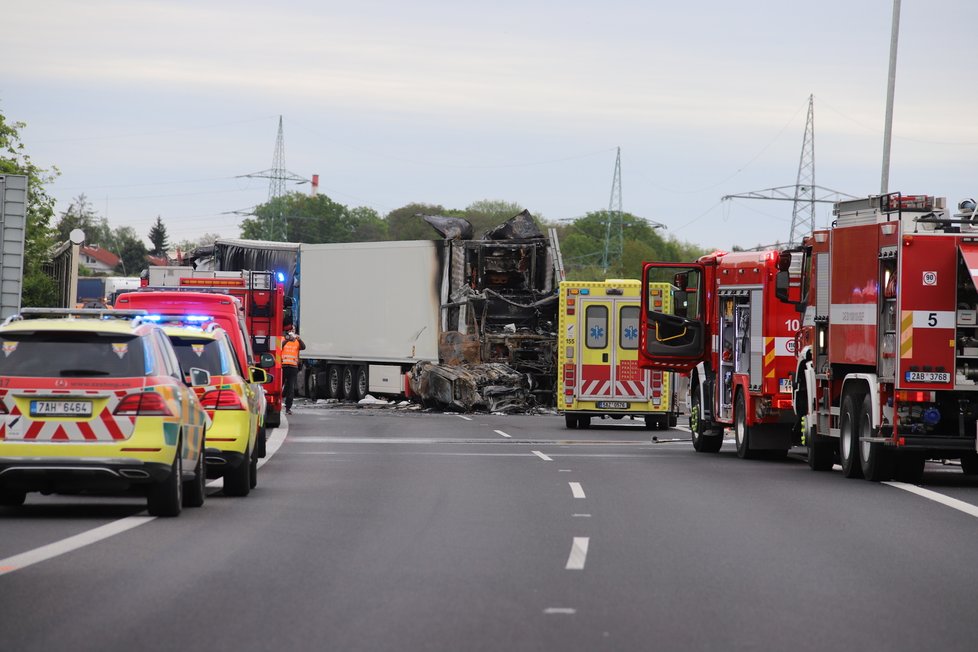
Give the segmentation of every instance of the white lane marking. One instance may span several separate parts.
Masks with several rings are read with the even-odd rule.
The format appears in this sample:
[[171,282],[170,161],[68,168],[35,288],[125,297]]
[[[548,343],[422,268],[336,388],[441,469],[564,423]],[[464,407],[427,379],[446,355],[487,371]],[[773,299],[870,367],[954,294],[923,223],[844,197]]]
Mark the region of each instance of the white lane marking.
[[[288,423],[285,415],[282,414],[281,419],[285,426],[273,429],[273,433],[270,437],[266,437],[266,457],[259,459],[257,467],[262,468],[281,446],[285,439],[288,429]],[[218,477],[207,482],[205,486],[218,490],[223,489],[223,477]]]
[[572,472],[572,470],[570,469],[561,469],[557,472]]
[[542,460],[545,461],[554,461],[550,457],[539,451],[533,450],[535,451],[531,451],[531,452]]
[[[155,516],[133,515],[83,532],[4,559],[0,559],[0,576],[79,549],[156,520]],[[283,414],[284,427],[275,429],[275,433],[266,443],[266,457],[258,462],[259,467],[264,465],[280,448],[288,433],[288,424]],[[224,485],[216,485],[216,481],[207,483],[208,487]]]
[[580,513],[576,513],[572,515],[572,517],[577,518],[590,518],[592,514]]
[[574,537],[572,545],[565,569],[570,570],[583,570],[584,568],[589,545],[589,537]]
[[910,484],[899,482],[889,481],[881,483],[883,484],[909,492],[959,511],[974,517],[978,518],[978,506],[950,497],[940,493]]
[[461,415],[455,415],[462,419],[469,421],[472,421],[472,418],[467,416]]
[[681,430],[687,432],[691,432],[688,426],[684,426],[678,425],[673,428],[676,429]]
[[575,499],[583,499],[586,497],[583,488],[579,482],[569,482],[569,484],[572,494]]
[[543,613],[547,615],[573,615],[576,613],[576,609],[572,608],[550,607],[552,608],[546,608]]
[[511,438],[511,435],[508,434],[500,430],[494,430],[494,432],[506,438]]

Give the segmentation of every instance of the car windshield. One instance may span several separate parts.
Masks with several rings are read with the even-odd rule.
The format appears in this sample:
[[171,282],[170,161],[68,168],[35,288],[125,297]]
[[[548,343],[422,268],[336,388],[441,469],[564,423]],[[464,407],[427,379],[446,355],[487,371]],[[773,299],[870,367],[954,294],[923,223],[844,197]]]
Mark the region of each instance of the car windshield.
[[127,334],[70,331],[38,331],[0,334],[3,354],[0,358],[0,376],[41,377],[141,377],[147,375],[151,369],[142,340],[136,336]]
[[221,342],[217,340],[189,337],[170,336],[170,340],[177,355],[182,371],[186,374],[194,367],[206,370],[213,375],[227,375],[231,373],[229,361]]

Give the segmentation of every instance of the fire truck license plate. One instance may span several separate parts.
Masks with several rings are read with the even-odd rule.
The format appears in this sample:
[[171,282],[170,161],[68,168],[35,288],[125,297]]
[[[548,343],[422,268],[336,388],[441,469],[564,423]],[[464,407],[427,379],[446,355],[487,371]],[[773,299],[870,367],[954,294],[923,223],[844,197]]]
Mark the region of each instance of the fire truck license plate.
[[30,412],[31,416],[47,416],[62,417],[83,416],[90,417],[92,414],[92,403],[89,401],[56,401],[32,400],[30,404]]
[[597,402],[597,409],[627,409],[630,405],[626,402],[614,401],[601,401]]
[[916,372],[910,371],[905,373],[905,380],[908,382],[935,383],[949,383],[951,379],[950,377],[950,373],[944,372]]

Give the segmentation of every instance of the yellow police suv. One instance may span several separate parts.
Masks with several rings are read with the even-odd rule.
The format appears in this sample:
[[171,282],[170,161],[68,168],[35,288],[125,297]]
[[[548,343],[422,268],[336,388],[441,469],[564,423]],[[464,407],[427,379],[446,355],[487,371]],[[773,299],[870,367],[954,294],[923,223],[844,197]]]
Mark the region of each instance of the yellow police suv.
[[186,374],[192,367],[209,371],[210,381],[206,386],[194,387],[211,421],[205,453],[207,476],[211,478],[223,477],[225,496],[247,496],[257,484],[257,461],[264,453],[265,430],[263,423],[265,402],[262,384],[270,381],[264,369],[252,368],[242,372],[227,333],[214,322],[201,327],[166,323],[164,329]]
[[[144,319],[143,311],[119,311],[108,309],[23,309],[0,326],[0,506],[21,506],[29,492],[58,493],[135,493],[146,496],[149,513],[156,516],[178,516],[183,506],[199,507],[205,500],[204,445],[208,417],[193,389],[187,386],[174,349],[161,327]],[[194,385],[206,385],[211,381],[207,370],[192,369]]]

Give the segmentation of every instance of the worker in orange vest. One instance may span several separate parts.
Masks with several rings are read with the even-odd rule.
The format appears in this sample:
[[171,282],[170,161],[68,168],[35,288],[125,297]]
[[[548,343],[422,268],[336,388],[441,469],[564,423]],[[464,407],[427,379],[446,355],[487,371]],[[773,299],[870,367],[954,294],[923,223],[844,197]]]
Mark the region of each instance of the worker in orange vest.
[[299,352],[307,347],[298,335],[297,331],[293,327],[286,334],[281,353],[283,381],[283,396],[286,415],[292,415],[291,409],[295,392],[299,361]]

